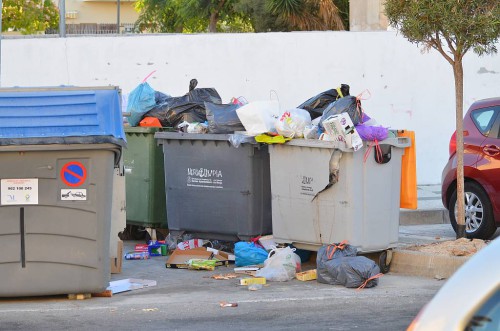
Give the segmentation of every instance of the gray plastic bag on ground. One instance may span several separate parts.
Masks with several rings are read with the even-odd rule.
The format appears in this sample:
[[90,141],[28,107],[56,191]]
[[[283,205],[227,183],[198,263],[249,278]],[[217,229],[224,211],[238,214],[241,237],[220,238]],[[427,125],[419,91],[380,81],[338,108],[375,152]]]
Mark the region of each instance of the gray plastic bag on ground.
[[342,285],[348,288],[357,288],[365,284],[363,287],[369,288],[378,285],[378,278],[371,279],[367,283],[367,280],[380,274],[380,269],[375,262],[363,256],[356,256],[354,257],[340,257],[318,263],[317,268],[318,275],[317,278],[318,282],[334,285]]

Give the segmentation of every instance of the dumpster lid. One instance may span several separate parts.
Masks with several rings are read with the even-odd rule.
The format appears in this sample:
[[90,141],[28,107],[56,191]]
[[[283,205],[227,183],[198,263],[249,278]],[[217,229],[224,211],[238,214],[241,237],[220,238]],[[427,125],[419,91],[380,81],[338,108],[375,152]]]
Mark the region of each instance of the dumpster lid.
[[201,134],[195,133],[173,132],[158,132],[154,134],[156,139],[177,140],[211,140],[224,141],[228,141],[230,136],[229,134]]
[[222,141],[227,141],[233,144],[238,143],[238,145],[242,143],[248,144],[259,145],[255,140],[254,136],[247,135],[238,131],[233,134],[199,134],[195,133],[173,132],[157,132],[154,137],[159,140],[159,144],[161,144],[161,140],[199,140]]
[[[317,148],[323,148],[338,149],[344,152],[354,152],[353,148],[347,148],[345,143],[336,141],[326,141],[314,139],[293,139],[289,141],[284,145]],[[391,137],[378,142],[378,144],[383,145],[390,145],[399,148],[403,148],[411,146],[411,139],[404,137]],[[363,140],[363,144],[366,146],[368,142]]]
[[21,87],[0,89],[0,145],[16,143],[23,144],[43,144],[49,142],[53,138],[88,137],[95,143],[99,143],[103,137],[110,137],[104,142],[111,142],[125,145],[125,137],[121,109],[120,91],[118,87],[109,86],[107,87],[59,87],[25,88]]

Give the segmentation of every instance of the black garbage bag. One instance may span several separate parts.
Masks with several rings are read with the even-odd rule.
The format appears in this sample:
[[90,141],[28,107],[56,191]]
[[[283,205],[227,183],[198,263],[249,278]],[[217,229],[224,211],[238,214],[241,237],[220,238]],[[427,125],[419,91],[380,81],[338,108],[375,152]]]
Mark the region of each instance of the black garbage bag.
[[342,97],[349,96],[349,91],[350,87],[346,84],[341,84],[341,87],[337,89],[330,89],[323,92],[309,99],[297,107],[307,110],[311,114],[311,120],[321,116],[326,107],[333,102]]
[[319,123],[320,128],[323,129],[323,121],[327,119],[331,116],[343,113],[348,113],[354,125],[356,125],[361,122],[363,112],[361,107],[361,103],[356,97],[352,96],[348,96],[339,99],[331,104],[324,110]]
[[208,102],[204,102],[208,124],[208,128],[210,133],[224,133],[226,134],[233,133],[236,131],[246,131],[238,116],[236,111],[241,105],[235,104],[216,104]]
[[353,256],[357,256],[357,248],[344,242],[341,243],[336,243],[328,245],[323,245],[318,251],[317,256],[317,260],[329,260],[333,258]]
[[317,282],[335,285],[342,285],[348,288],[357,288],[361,286],[368,288],[378,285],[378,278],[380,275],[380,269],[375,262],[363,256],[350,256],[346,257],[340,257],[325,261],[317,265]]
[[167,101],[171,96],[161,92],[157,91],[155,91],[155,101],[156,105],[158,105],[163,103]]
[[177,97],[172,97],[168,98],[163,102],[157,105],[143,116],[149,116],[158,118],[163,127],[175,127],[184,121],[191,122],[198,122],[202,123],[207,120],[204,102],[210,102],[216,104],[221,104],[222,102],[221,98],[217,91],[213,88],[196,88],[197,80],[190,80],[190,91],[183,96]]

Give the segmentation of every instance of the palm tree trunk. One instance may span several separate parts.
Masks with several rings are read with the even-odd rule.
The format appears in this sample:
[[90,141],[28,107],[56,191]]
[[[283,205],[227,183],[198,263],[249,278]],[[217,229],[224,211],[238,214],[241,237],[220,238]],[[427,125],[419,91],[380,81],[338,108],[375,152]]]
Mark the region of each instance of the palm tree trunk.
[[209,28],[209,32],[211,32],[213,33],[217,32],[217,20],[218,22],[219,15],[218,11],[213,11],[210,16]]

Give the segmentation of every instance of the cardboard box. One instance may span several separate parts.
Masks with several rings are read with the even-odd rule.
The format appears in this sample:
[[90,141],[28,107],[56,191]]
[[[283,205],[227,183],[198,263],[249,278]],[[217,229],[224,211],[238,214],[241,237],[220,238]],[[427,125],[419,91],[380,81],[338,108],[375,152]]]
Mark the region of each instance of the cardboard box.
[[235,255],[233,254],[222,251],[217,250],[210,247],[206,247],[207,251],[212,252],[216,255],[219,255],[232,262],[236,261],[235,260]]
[[176,249],[169,257],[167,260],[166,265],[167,268],[188,268],[188,261],[192,259],[208,259],[213,258],[217,260],[216,266],[226,265],[230,264],[228,260],[222,256],[209,251],[204,247],[196,248],[185,250]]
[[261,284],[264,285],[266,284],[266,278],[262,277],[255,277],[253,278],[246,278],[240,279],[240,285]]
[[305,281],[316,280],[317,278],[317,269],[312,269],[314,270],[310,270],[302,272],[296,273],[296,278],[301,281]]
[[357,131],[348,113],[340,113],[342,114],[333,115],[326,119],[322,124],[326,132],[330,137],[334,141],[338,141],[345,142],[347,148],[352,148],[356,151],[362,148],[363,144],[362,140]]
[[123,241],[119,240],[118,242],[117,240],[117,256],[115,257],[110,257],[110,270],[111,274],[117,274],[122,272],[123,251]]

